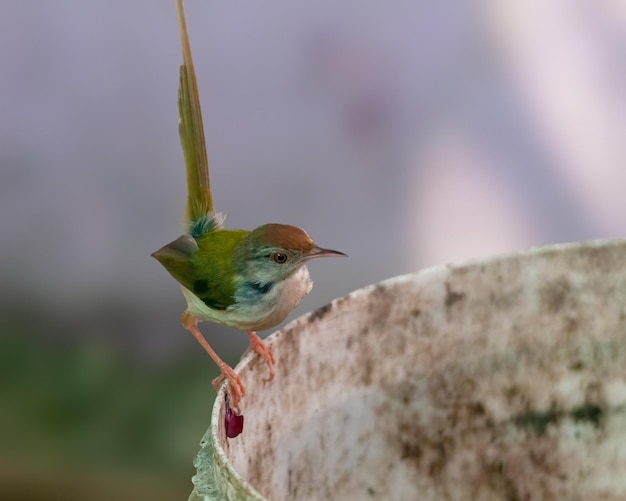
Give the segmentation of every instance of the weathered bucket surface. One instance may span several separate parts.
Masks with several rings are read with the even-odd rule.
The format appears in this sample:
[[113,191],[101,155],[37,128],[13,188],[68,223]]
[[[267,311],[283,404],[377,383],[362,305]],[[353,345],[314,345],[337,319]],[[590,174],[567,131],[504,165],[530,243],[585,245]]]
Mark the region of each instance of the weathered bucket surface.
[[248,390],[240,406],[246,422],[242,435],[227,440],[224,430],[224,388],[219,392],[209,428],[196,461],[195,488],[190,499],[271,500],[346,499],[534,499],[626,499],[626,241],[606,241],[548,247],[502,257],[429,269],[362,289],[290,324],[269,339],[276,358],[276,377],[268,383],[266,365],[251,353],[236,368]]

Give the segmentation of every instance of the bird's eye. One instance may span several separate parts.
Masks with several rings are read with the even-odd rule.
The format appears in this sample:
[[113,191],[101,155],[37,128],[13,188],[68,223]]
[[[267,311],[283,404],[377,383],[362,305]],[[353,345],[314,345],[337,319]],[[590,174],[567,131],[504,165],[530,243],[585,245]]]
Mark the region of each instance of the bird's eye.
[[282,264],[286,262],[288,258],[287,254],[278,252],[274,252],[271,256],[274,262],[278,264]]

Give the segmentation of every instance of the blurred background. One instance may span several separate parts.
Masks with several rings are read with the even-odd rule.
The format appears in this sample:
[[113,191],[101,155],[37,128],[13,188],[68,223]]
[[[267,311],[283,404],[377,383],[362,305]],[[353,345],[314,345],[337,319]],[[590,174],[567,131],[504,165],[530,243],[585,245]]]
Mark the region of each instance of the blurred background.
[[[558,242],[623,236],[626,218],[626,2],[618,0],[475,2],[456,0],[321,1],[313,2],[188,0],[187,15],[203,107],[214,196],[218,210],[228,213],[228,227],[251,228],[267,222],[291,223],[305,228],[320,245],[347,252],[349,259],[314,262],[309,266],[316,286],[290,319],[362,286],[427,266]],[[185,304],[177,284],[149,254],[181,234],[186,193],[176,105],[180,46],[174,1],[66,0],[51,2],[26,0],[2,3],[0,10],[0,493],[1,499],[186,499],[191,489],[192,461],[210,418],[216,367],[178,321]],[[205,324],[201,328],[225,360],[234,364],[247,346],[246,334]]]

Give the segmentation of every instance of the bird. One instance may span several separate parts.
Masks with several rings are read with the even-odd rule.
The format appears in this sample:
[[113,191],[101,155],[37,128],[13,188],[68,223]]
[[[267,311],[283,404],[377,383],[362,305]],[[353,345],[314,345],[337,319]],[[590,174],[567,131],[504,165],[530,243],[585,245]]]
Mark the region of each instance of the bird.
[[256,335],[257,331],[270,329],[281,323],[312,289],[312,282],[306,264],[310,260],[325,257],[347,256],[341,252],[319,247],[303,229],[291,225],[274,223],[264,224],[251,231],[224,228],[225,215],[215,210],[211,191],[208,162],[198,88],[185,17],[183,0],[176,3],[182,50],[178,99],[179,133],[185,161],[187,182],[186,233],[151,254],[180,284],[187,306],[182,315],[182,324],[197,340],[218,366],[221,375],[213,380],[213,387],[217,390],[223,381],[227,380],[232,408],[238,409],[240,400],[245,394],[244,386],[235,371],[219,357],[198,328],[198,323],[207,321],[247,332],[250,342],[247,352],[253,350],[267,362],[270,381],[274,376],[275,358],[270,348]]

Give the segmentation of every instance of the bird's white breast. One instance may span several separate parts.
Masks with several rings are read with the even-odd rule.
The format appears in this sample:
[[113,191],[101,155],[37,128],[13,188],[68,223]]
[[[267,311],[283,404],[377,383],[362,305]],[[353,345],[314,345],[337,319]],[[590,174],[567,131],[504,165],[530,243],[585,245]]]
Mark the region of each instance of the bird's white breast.
[[188,310],[198,321],[209,321],[238,329],[258,331],[269,329],[281,323],[311,290],[313,284],[306,266],[302,266],[290,276],[274,285],[267,293],[260,295],[253,301],[246,299],[236,302],[224,310],[217,310],[209,308],[202,300],[186,288],[181,288],[187,301]]

